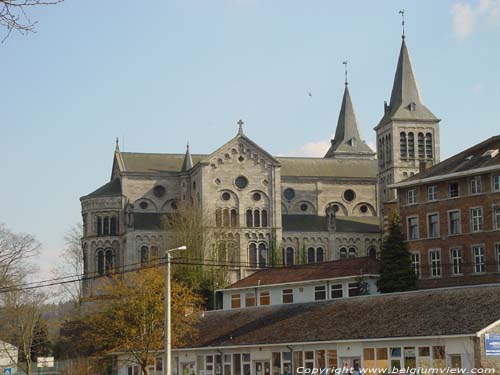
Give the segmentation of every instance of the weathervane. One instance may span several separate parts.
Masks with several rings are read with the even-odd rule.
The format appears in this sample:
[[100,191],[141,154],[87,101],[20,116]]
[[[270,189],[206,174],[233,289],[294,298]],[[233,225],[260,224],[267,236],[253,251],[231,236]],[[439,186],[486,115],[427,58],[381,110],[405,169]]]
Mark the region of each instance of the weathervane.
[[404,40],[405,36],[405,10],[403,9],[399,11],[400,16],[401,14],[402,20],[402,37]]
[[348,68],[347,70],[348,61],[346,60],[341,63],[345,66],[345,84],[347,87],[348,83]]

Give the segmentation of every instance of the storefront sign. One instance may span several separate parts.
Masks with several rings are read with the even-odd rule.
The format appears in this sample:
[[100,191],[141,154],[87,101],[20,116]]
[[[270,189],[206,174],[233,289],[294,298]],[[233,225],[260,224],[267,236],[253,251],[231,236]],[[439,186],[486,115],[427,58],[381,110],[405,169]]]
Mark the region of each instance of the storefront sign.
[[500,356],[500,334],[486,334],[485,337],[485,342],[486,356]]

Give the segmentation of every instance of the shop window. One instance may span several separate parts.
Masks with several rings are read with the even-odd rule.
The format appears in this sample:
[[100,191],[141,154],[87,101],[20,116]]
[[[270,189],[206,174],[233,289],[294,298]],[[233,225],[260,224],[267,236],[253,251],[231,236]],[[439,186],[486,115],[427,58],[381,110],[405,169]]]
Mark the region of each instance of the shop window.
[[251,307],[256,306],[256,297],[254,292],[250,292],[245,294],[245,306],[247,307]]
[[431,368],[431,364],[430,347],[419,347],[418,350],[418,368],[423,369],[427,369]]
[[303,366],[303,352],[301,351],[294,351],[293,354],[293,360],[294,366],[295,368]]
[[243,353],[242,356],[242,375],[250,375],[251,373],[251,367],[250,363],[251,357],[249,353]]
[[376,353],[377,367],[381,370],[383,369],[388,370],[388,364],[389,366],[388,359],[388,352],[387,348],[376,348]]
[[454,369],[462,369],[462,362],[461,355],[459,354],[453,354],[455,355],[450,355],[450,360],[451,368]]
[[272,355],[272,362],[271,366],[272,370],[272,375],[280,375],[281,373],[281,352],[273,352]]
[[284,352],[282,352],[282,374],[285,375],[291,375],[293,371],[292,370],[292,352],[288,351]]
[[305,351],[304,354],[304,367],[312,370],[314,367],[314,352],[312,351]]
[[268,291],[261,291],[260,294],[259,304],[262,306],[266,305],[270,305],[270,292]]
[[404,367],[411,370],[416,368],[416,351],[415,347],[405,347],[404,350]]
[[322,285],[323,286],[316,286],[315,289],[315,300],[317,301],[326,299],[326,286]]
[[242,366],[241,365],[241,354],[233,354],[233,360],[234,370],[233,375],[241,375]]
[[294,296],[293,289],[283,289],[282,292],[282,303],[285,304],[289,303],[293,303],[294,299]]
[[444,369],[446,368],[445,347],[443,346],[433,346],[432,349],[432,354],[433,362],[432,367],[438,369]]
[[240,294],[232,294],[231,297],[231,308],[240,308],[241,306],[241,299]]
[[400,347],[396,347],[394,348],[390,348],[391,362],[391,369],[401,369],[402,366],[401,361],[401,349]]
[[321,369],[327,368],[326,367],[326,354],[325,350],[318,350],[314,353],[316,353],[316,368]]
[[376,368],[375,357],[375,350],[372,348],[365,348],[363,351],[363,357],[364,361],[363,368],[366,369],[374,369]]
[[327,358],[328,368],[335,369],[339,368],[338,367],[337,351],[335,350],[327,350]]
[[331,299],[343,298],[343,288],[342,284],[335,284],[331,285]]

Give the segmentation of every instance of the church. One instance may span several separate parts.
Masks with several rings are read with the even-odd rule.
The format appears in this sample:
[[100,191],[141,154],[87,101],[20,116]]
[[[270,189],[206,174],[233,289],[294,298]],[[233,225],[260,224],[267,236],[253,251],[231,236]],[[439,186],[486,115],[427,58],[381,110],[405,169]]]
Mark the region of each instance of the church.
[[395,198],[388,186],[418,173],[421,162],[436,164],[439,160],[439,119],[423,104],[403,34],[390,102],[385,104],[383,116],[376,127],[377,151],[372,150],[361,136],[348,86],[346,81],[334,138],[324,158],[274,156],[258,145],[258,135],[250,137],[245,131],[243,121],[239,121],[236,135],[209,154],[192,153],[188,145],[185,154],[122,152],[116,143],[110,181],[91,193],[80,198],[84,232],[82,240],[85,276],[84,297],[94,295],[98,281],[93,276],[104,276],[112,270],[145,264],[172,246],[172,234],[161,226],[161,218],[167,215],[176,215],[186,201],[201,209],[206,227],[237,253],[231,261],[229,282],[235,282],[270,264],[272,250],[279,253],[280,264],[287,265],[322,262],[348,258],[367,257],[378,258],[383,232],[382,206]]

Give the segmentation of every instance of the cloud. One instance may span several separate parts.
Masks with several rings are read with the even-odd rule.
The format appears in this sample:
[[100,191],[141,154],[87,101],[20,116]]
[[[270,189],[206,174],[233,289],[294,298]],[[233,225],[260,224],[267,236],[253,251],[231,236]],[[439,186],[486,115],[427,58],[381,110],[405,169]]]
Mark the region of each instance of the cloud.
[[453,16],[453,29],[456,37],[461,40],[464,39],[476,31],[478,25],[498,25],[500,20],[500,0],[480,0],[473,2],[457,2],[452,5],[451,12]]
[[297,149],[291,152],[284,155],[284,156],[305,157],[323,157],[329,149],[330,145],[330,139],[331,138],[317,141],[308,142],[304,144]]

